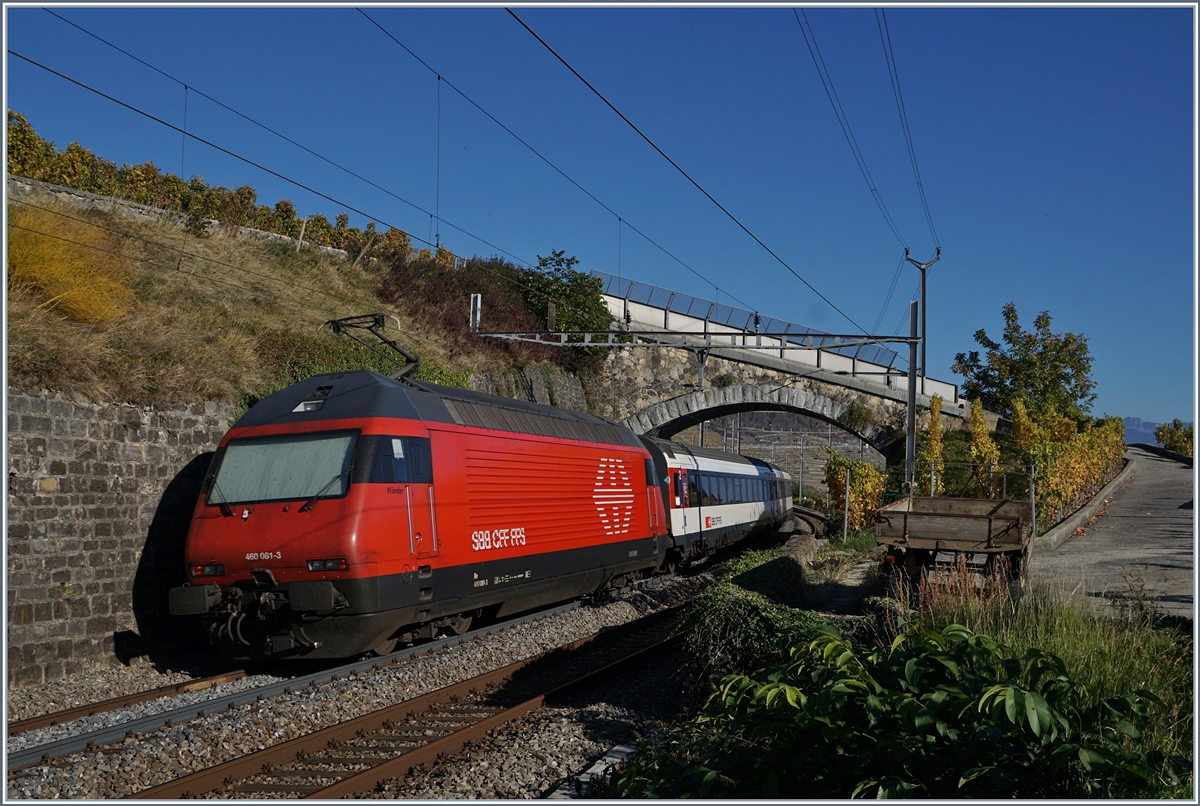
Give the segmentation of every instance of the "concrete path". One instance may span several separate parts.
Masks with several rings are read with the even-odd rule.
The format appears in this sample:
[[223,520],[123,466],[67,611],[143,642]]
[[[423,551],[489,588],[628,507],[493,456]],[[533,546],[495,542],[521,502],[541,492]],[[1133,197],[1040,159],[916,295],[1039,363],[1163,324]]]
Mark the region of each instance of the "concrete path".
[[1035,553],[1030,570],[1032,580],[1052,583],[1087,599],[1102,609],[1113,596],[1126,598],[1144,596],[1156,600],[1164,613],[1190,618],[1194,617],[1194,569],[1193,470],[1181,462],[1132,447],[1126,453],[1133,465],[1130,480],[1113,495],[1105,511],[1080,535],[1074,535],[1052,550]]

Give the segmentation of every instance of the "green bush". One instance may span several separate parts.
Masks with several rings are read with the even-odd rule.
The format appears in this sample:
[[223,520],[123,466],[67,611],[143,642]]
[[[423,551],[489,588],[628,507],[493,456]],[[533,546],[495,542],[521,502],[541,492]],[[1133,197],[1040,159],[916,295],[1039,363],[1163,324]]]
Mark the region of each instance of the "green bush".
[[693,696],[705,697],[711,692],[713,679],[735,671],[759,668],[786,658],[789,647],[797,642],[810,640],[826,622],[814,613],[789,607],[803,601],[804,579],[803,568],[793,559],[777,549],[746,553],[720,568],[721,580],[696,598],[690,610],[693,627],[687,638],[687,647],[693,659],[688,687]]
[[728,675],[702,715],[670,732],[666,740],[633,756],[616,784],[626,797],[815,798],[878,797],[1137,797],[1177,784],[1190,761],[1139,748],[1143,728],[1161,705],[1157,697],[1144,689],[1097,701],[1088,687],[1072,679],[1060,658],[1036,649],[1019,655],[996,641],[956,624],[939,629],[912,627],[903,631],[890,646],[863,653],[833,629],[791,649],[791,662],[755,676]]

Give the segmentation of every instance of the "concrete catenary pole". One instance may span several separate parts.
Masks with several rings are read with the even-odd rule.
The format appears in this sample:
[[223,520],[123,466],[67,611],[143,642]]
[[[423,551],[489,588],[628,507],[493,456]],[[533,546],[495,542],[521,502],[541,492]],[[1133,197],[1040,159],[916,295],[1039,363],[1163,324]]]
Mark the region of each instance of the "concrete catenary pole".
[[915,448],[916,436],[915,420],[917,375],[916,374],[918,338],[918,302],[914,299],[910,304],[909,354],[907,402],[906,452],[905,471],[905,480],[909,495],[911,495],[914,476]]

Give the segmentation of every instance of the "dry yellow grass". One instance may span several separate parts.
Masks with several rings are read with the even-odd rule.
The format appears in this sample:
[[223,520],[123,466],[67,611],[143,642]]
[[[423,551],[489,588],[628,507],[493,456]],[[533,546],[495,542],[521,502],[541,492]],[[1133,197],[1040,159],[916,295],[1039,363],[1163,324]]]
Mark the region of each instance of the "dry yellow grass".
[[403,325],[398,335],[389,319],[389,334],[433,364],[447,362],[444,346],[412,328],[404,312],[382,304],[377,295],[380,269],[284,244],[263,243],[219,231],[199,239],[168,223],[135,221],[116,214],[38,203],[9,203],[9,387],[15,391],[58,390],[83,399],[162,405],[207,400],[239,401],[259,396],[324,364],[394,371],[392,364],[318,327],[328,319],[381,311],[397,315]]
[[84,223],[64,218],[53,211],[19,206],[10,207],[8,229],[8,281],[10,293],[28,291],[41,298],[40,309],[61,312],[71,318],[88,324],[103,325],[129,311],[135,301],[128,284],[127,261],[116,255],[108,233]]

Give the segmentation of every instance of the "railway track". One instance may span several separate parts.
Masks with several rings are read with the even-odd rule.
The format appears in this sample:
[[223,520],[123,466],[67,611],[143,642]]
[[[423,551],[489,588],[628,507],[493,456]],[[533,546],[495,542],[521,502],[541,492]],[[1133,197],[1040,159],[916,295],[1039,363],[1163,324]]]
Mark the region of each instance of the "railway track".
[[239,669],[208,677],[196,679],[182,683],[148,690],[103,701],[98,703],[82,706],[8,723],[7,730],[9,736],[15,736],[30,731],[46,727],[65,724],[80,718],[113,711],[130,705],[209,689],[215,686],[236,681],[246,677],[246,671]]
[[406,776],[413,769],[455,752],[494,729],[542,705],[551,697],[679,638],[683,633],[683,606],[676,606],[439,690],[208,768],[129,796],[136,799],[169,799],[213,795],[217,797],[270,798],[288,796],[318,799],[336,798],[374,789],[381,781]]
[[[127,737],[228,709],[243,704],[288,693],[292,691],[394,664],[418,656],[462,643],[531,621],[579,608],[579,601],[464,633],[403,649],[382,657],[352,662],[316,672],[173,708],[167,708],[154,714],[78,733],[67,737],[9,752],[6,757],[9,773],[41,763],[53,763],[57,760],[85,750],[94,750]],[[227,680],[208,678],[153,690],[12,723],[8,727],[10,737],[45,727],[66,724],[77,719],[156,699],[162,699],[211,688],[223,682],[232,682],[246,677],[244,671],[230,673]]]
[[813,534],[817,536],[824,536],[827,524],[827,516],[823,512],[805,507],[795,506],[792,509],[793,516],[809,524]]

